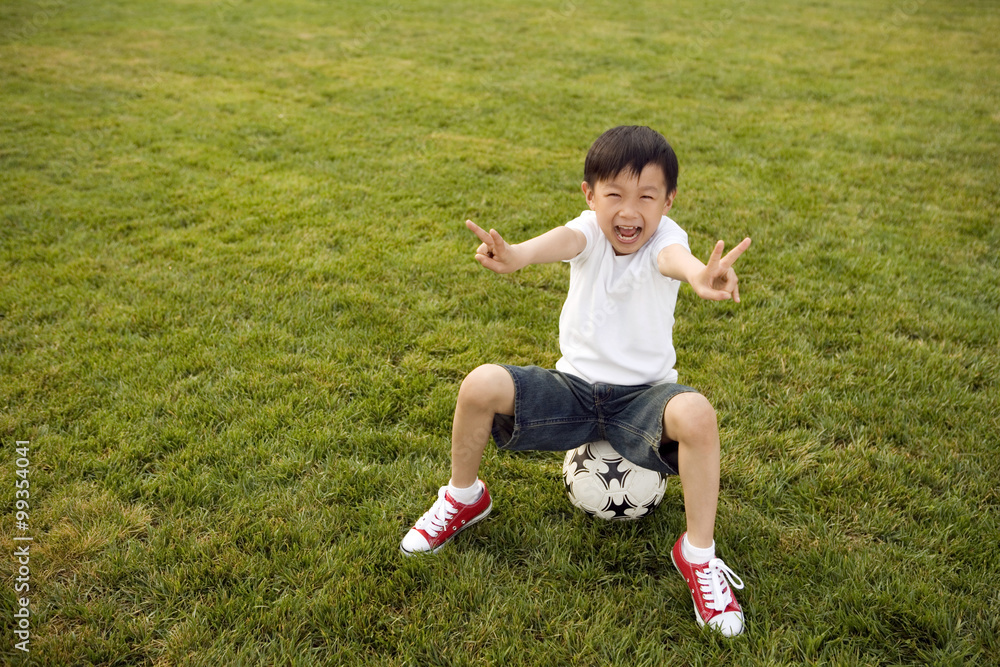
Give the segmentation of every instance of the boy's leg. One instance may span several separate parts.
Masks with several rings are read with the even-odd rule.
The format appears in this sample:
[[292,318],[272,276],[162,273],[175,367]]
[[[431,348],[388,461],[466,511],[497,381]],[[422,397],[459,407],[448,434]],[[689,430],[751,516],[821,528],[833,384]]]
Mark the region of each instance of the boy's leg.
[[716,413],[707,399],[699,393],[684,393],[676,396],[668,402],[664,411],[663,426],[666,439],[678,442],[678,470],[681,480],[686,512],[688,540],[692,546],[703,548],[712,547],[714,538],[714,530],[720,483],[720,443]]
[[451,485],[460,488],[467,488],[476,482],[482,457],[489,440],[495,414],[514,415],[515,389],[513,381],[507,370],[498,365],[483,365],[473,370],[465,379],[460,387],[454,416],[452,434],[452,468]]
[[671,552],[672,561],[687,583],[692,596],[697,620],[700,625],[708,625],[725,636],[740,635],[744,629],[744,615],[730,588],[743,589],[743,583],[723,561],[715,556],[714,527],[718,501],[720,478],[720,444],[716,413],[706,398],[696,393],[685,393],[671,398],[664,411],[663,425],[665,437],[678,442],[678,471],[681,478],[688,531],[678,539]]
[[477,484],[478,471],[485,448],[489,441],[494,414],[514,414],[514,384],[509,373],[501,366],[485,365],[473,370],[463,382],[459,392],[453,424],[452,451],[452,478],[449,484],[439,489],[438,499],[403,538],[399,548],[406,555],[436,552],[463,530],[486,517],[491,512],[492,502],[488,489],[483,484]]

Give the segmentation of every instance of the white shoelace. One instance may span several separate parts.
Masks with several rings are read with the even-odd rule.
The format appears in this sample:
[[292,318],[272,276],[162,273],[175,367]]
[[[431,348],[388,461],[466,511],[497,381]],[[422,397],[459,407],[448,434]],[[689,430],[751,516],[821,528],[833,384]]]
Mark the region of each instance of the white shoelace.
[[445,497],[446,488],[442,487],[439,491],[438,499],[435,503],[420,519],[416,524],[415,527],[424,531],[432,537],[436,537],[440,532],[444,530],[447,524],[457,512],[457,508],[447,501]]
[[706,569],[696,571],[699,584],[706,606],[717,611],[724,611],[733,600],[729,585],[738,590],[744,588],[744,583],[720,558],[714,558],[709,561]]

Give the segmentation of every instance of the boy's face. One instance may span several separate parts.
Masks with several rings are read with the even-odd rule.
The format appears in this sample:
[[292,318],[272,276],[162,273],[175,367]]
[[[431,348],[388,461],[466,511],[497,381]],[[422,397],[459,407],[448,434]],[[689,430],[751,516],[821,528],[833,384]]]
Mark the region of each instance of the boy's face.
[[656,233],[661,217],[670,210],[677,190],[667,193],[665,176],[661,167],[655,164],[647,164],[637,178],[633,172],[624,171],[607,180],[598,181],[592,186],[583,181],[582,188],[589,206],[596,214],[599,227],[609,241],[618,255],[633,254]]

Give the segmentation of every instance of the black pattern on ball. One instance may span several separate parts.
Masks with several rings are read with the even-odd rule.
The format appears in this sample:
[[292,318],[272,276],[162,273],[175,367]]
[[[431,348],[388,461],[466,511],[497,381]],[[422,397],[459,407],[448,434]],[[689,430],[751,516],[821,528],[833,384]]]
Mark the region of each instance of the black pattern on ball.
[[611,520],[623,520],[639,518],[648,514],[659,504],[665,491],[666,477],[659,472],[640,467],[625,459],[613,449],[608,441],[594,441],[567,452],[563,465],[564,484],[571,503],[591,516]]

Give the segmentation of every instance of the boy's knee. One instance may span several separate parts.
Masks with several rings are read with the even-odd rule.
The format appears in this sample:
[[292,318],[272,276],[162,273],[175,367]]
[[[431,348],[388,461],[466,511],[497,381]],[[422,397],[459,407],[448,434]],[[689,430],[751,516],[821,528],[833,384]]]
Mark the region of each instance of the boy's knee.
[[679,441],[689,440],[705,435],[714,434],[718,429],[717,413],[707,398],[698,393],[688,392],[675,397],[668,402],[664,412],[664,424],[671,439]]
[[492,408],[497,412],[503,412],[503,408],[509,403],[513,404],[513,382],[507,370],[500,366],[492,364],[487,364],[478,367],[468,374],[461,384],[458,397],[459,402],[481,408]]

